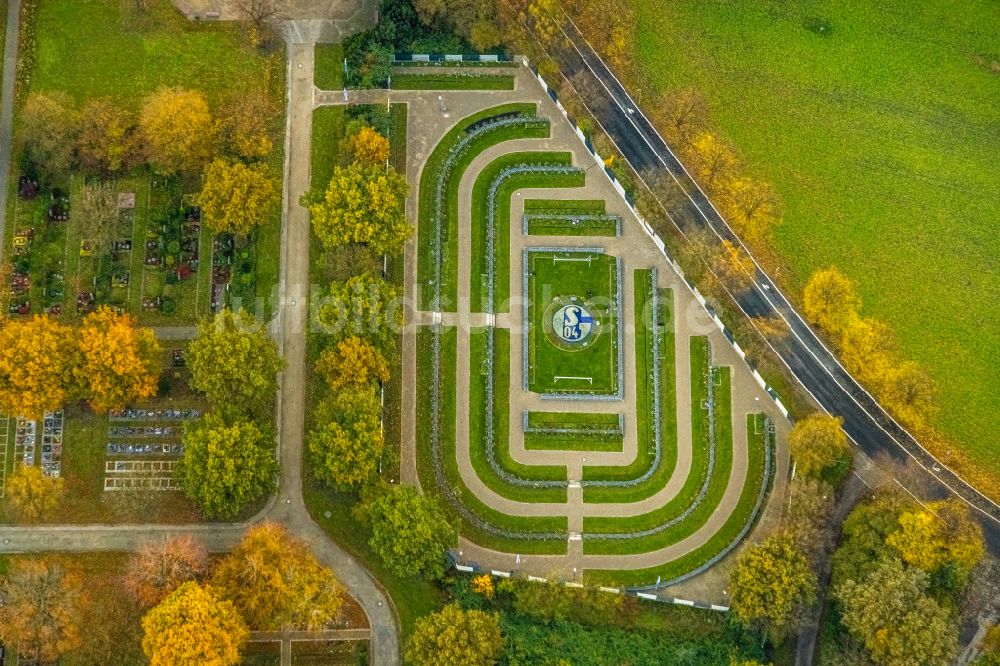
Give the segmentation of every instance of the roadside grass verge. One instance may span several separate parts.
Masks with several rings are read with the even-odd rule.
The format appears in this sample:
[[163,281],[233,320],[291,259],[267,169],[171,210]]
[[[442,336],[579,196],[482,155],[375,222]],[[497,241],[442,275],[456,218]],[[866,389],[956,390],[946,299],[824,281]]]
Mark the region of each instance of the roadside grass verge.
[[500,468],[515,477],[535,481],[567,481],[566,467],[523,465],[512,459],[509,449],[509,329],[494,329],[494,383],[493,414],[486,413],[486,383],[487,337],[485,328],[473,328],[470,332],[470,388],[468,397],[470,458],[478,476],[491,490],[513,501],[566,503],[566,488],[534,488],[517,485],[504,480],[490,464],[487,457],[485,436],[486,420],[492,418],[494,430],[494,458]]
[[[652,415],[654,392],[660,390],[660,420],[661,456],[659,466],[645,481],[630,487],[584,486],[584,502],[637,502],[653,495],[665,486],[676,466],[677,454],[675,341],[672,290],[660,289],[658,302],[660,309],[656,320],[661,327],[659,338],[660,377],[653,377],[653,347],[655,339],[651,328],[654,322],[651,301],[652,287],[652,271],[648,269],[634,270],[635,334],[636,356],[636,419],[639,444],[636,458],[631,464],[622,466],[584,466],[583,480],[626,480],[639,478],[654,464],[655,452],[654,427]],[[695,360],[692,353],[692,366]]]
[[515,84],[515,75],[501,74],[436,74],[409,72],[394,72],[391,81],[392,88],[402,90],[514,90]]
[[444,184],[441,238],[441,311],[455,312],[457,297],[457,243],[458,187],[465,170],[476,156],[491,146],[516,138],[548,138],[550,129],[548,121],[534,117],[536,105],[532,103],[516,103],[492,107],[463,118],[439,141],[425,163],[420,176],[417,224],[417,253],[418,307],[423,310],[430,310],[434,295],[433,281],[435,272],[434,259],[436,190],[443,166],[450,153],[473,125],[496,117],[517,114],[525,116],[526,125],[506,126],[487,131],[475,138],[462,155],[458,157]]
[[443,475],[455,500],[486,524],[509,531],[532,533],[554,532],[560,534],[559,539],[518,539],[495,535],[462,517],[461,533],[477,544],[505,552],[514,552],[532,554],[562,554],[566,552],[567,519],[563,517],[548,517],[544,518],[509,516],[486,506],[466,486],[459,473],[455,451],[455,411],[456,407],[455,378],[456,330],[452,326],[441,329],[440,460],[434,462],[431,449],[431,375],[433,332],[429,327],[421,327],[417,334],[416,430],[418,472],[423,493],[438,497],[447,507],[451,501],[444,490],[438,487],[434,471],[435,464],[440,464]]
[[[472,191],[472,228],[470,309],[475,312],[485,312],[487,270],[486,243],[489,191],[504,169],[524,164],[530,165],[560,167],[572,166],[572,152],[530,151],[509,153],[494,160],[478,174]],[[568,188],[583,187],[585,183],[585,171],[579,170],[568,173],[553,173],[537,172],[517,173],[507,176],[496,191],[494,227],[495,242],[494,305],[496,312],[509,312],[509,279],[511,260],[508,250],[511,230],[510,199],[519,188]]]
[[314,84],[321,90],[340,90],[344,88],[344,60],[343,47],[339,42],[334,44],[316,44],[314,52]]
[[667,581],[690,572],[705,564],[731,546],[746,526],[753,512],[765,473],[765,437],[763,430],[764,414],[747,414],[748,448],[748,466],[747,477],[736,506],[723,525],[701,546],[676,559],[656,567],[633,570],[595,570],[584,572],[584,583],[591,585],[640,586],[653,584],[660,579]]

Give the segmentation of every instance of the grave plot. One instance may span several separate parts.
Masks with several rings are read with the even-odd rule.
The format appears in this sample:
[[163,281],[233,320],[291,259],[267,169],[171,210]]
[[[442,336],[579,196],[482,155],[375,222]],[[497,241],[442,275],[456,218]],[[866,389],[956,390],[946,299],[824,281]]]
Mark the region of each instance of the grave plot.
[[160,409],[130,408],[109,412],[105,452],[104,491],[112,491],[142,487],[154,490],[179,490],[173,475],[178,461],[183,452],[181,440],[184,423],[200,417],[200,409]]
[[61,477],[63,440],[65,423],[64,412],[60,411],[46,412],[40,422],[22,417],[17,418],[15,426],[14,450],[15,454],[14,467],[22,465],[40,467],[45,476],[54,477]]
[[[734,393],[730,367],[713,362],[712,347],[721,343],[693,333],[673,315],[677,309],[691,307],[692,298],[622,204],[600,170],[584,170],[578,153],[552,151],[560,142],[550,139],[532,150],[504,151],[505,140],[544,139],[550,128],[522,104],[484,110],[457,122],[430,154],[420,179],[417,267],[421,324],[414,339],[417,471],[423,491],[439,496],[461,519],[462,547],[476,558],[498,558],[498,553],[531,554],[537,576],[571,565],[582,567],[588,580],[631,585],[676,582],[713,564],[743,538],[759,514],[772,476],[773,428],[753,397]],[[476,157],[490,150],[491,158],[473,177],[471,190],[460,196],[458,185]]]

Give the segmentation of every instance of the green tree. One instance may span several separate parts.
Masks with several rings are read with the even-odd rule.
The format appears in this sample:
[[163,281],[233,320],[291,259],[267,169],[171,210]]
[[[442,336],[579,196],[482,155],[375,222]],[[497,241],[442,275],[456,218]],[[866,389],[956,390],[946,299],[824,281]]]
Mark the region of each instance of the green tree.
[[208,517],[234,518],[245,506],[261,499],[274,490],[278,468],[273,448],[273,441],[252,422],[226,424],[218,415],[210,414],[185,426],[183,438],[184,450],[177,474],[185,494]]
[[363,386],[337,391],[317,408],[317,426],[309,434],[308,441],[309,449],[318,461],[315,470],[317,477],[336,487],[343,489],[359,487],[375,477],[384,446],[381,424],[381,405],[375,386]]
[[331,283],[329,296],[320,304],[317,318],[319,326],[336,342],[351,337],[359,337],[369,342],[381,351],[384,356],[391,357],[395,349],[396,337],[402,326],[402,310],[398,301],[399,293],[394,286],[384,280],[369,273],[364,273],[343,281]]
[[62,92],[34,92],[28,95],[20,115],[21,119],[19,134],[24,144],[26,155],[47,178],[53,178],[68,174],[72,166],[74,148],[78,131],[78,115],[69,96]]
[[857,319],[861,302],[856,293],[853,282],[835,267],[813,272],[804,290],[803,297],[803,308],[807,319],[835,338],[839,338],[853,321]]
[[240,662],[240,653],[248,635],[247,628],[231,602],[219,600],[212,591],[193,582],[186,582],[143,617],[143,649],[152,666],[188,666],[192,664],[210,664],[214,666],[234,666]]
[[817,412],[796,422],[789,436],[789,446],[798,472],[810,476],[819,477],[837,468],[845,471],[850,465],[851,451],[842,428],[842,418]]
[[7,477],[4,495],[10,508],[21,520],[36,521],[51,514],[59,505],[64,489],[64,482],[61,477],[46,477],[38,467],[27,465],[22,465]]
[[265,407],[265,403],[272,399],[276,386],[276,378],[283,365],[275,343],[268,337],[265,329],[255,323],[250,315],[242,311],[223,310],[212,319],[203,320],[199,325],[199,337],[190,343],[186,356],[187,365],[191,372],[191,387],[204,393],[213,405],[229,413],[252,414]]
[[899,517],[913,507],[912,502],[901,491],[890,490],[880,492],[870,501],[859,504],[854,508],[842,524],[841,543],[832,560],[832,581],[834,585],[850,579],[863,580],[870,576],[878,561],[896,555],[896,551],[886,544],[887,538],[900,528]]
[[450,604],[440,611],[418,619],[405,649],[405,660],[415,666],[487,666],[495,663],[500,655],[503,643],[498,615],[476,610],[464,610],[456,604]]
[[205,98],[200,92],[175,88],[162,88],[146,98],[139,116],[139,127],[145,154],[151,165],[164,174],[173,174],[178,172],[193,173],[201,170],[212,156],[215,134],[215,126]]
[[400,576],[410,576],[420,574],[439,576],[444,572],[446,551],[457,543],[457,526],[450,521],[435,499],[420,494],[415,487],[392,485],[385,492],[363,506],[362,514],[371,527],[373,533],[368,543],[390,571]]
[[744,625],[761,627],[775,643],[780,640],[802,609],[814,600],[816,589],[816,578],[805,555],[796,547],[791,537],[785,533],[779,533],[756,545],[747,548],[740,556],[730,578],[730,597],[732,611]]
[[245,237],[255,228],[272,220],[280,200],[278,189],[274,179],[268,175],[263,165],[250,165],[218,158],[205,167],[203,188],[197,198],[198,205],[202,208],[203,220],[208,227],[217,234],[226,232]]
[[291,537],[284,527],[276,523],[267,522],[249,529],[240,545],[219,562],[211,582],[222,598],[231,601],[249,625],[256,630],[321,630],[338,618],[344,601],[343,588],[328,568],[321,566],[303,543]]
[[957,627],[949,612],[925,593],[928,583],[925,573],[915,568],[907,568],[893,557],[881,561],[870,576],[860,581],[846,580],[835,588],[834,595],[842,607],[841,621],[848,630],[865,645],[875,663],[881,666],[909,666],[916,663],[925,666],[948,666],[957,654]]
[[408,190],[405,176],[393,169],[386,170],[385,165],[367,165],[360,161],[344,167],[335,167],[333,176],[323,196],[309,203],[314,231],[327,249],[348,243],[360,243],[369,245],[380,254],[399,254],[413,230],[405,218],[405,201]]

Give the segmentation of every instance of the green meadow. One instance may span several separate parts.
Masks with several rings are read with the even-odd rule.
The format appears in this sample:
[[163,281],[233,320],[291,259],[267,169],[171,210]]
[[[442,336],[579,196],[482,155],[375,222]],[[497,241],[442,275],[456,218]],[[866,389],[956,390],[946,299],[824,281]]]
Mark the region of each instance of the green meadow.
[[963,447],[982,468],[1000,477],[1000,457],[996,457],[995,416],[1000,410],[1000,254],[1000,80],[1000,4],[987,0],[923,0],[907,3],[808,1],[799,4],[760,0],[733,3],[710,0],[634,0],[638,23],[636,60],[643,80],[657,92],[690,86],[702,91],[709,101],[713,123],[736,145],[751,172],[774,183],[782,201],[783,222],[776,228],[773,241],[785,267],[777,277],[797,298],[813,269],[834,264],[857,282],[864,303],[863,314],[883,319],[895,329],[903,357],[923,363],[938,383],[940,408],[934,425]]

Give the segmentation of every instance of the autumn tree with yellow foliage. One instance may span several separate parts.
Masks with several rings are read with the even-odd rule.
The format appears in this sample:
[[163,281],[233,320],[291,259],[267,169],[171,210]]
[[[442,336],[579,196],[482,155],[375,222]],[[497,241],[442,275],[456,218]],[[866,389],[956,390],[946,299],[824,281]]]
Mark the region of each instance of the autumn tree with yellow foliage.
[[155,395],[162,366],[162,350],[151,329],[137,327],[134,317],[128,314],[119,314],[110,308],[103,306],[85,317],[79,330],[80,362],[76,369],[76,380],[81,391],[87,398],[94,410],[98,412],[125,407],[128,403],[144,400]]
[[64,480],[60,477],[48,477],[37,467],[29,465],[22,465],[7,477],[4,494],[8,507],[22,520],[32,522],[47,516],[57,508],[64,492]]
[[345,140],[344,150],[351,160],[367,167],[385,166],[390,154],[390,144],[387,138],[383,136],[371,127],[366,125],[362,127]]
[[88,102],[81,111],[80,131],[76,146],[77,156],[82,166],[92,173],[102,176],[106,176],[119,173],[130,165],[136,156],[138,142],[135,132],[135,118],[130,112],[115,105],[111,100],[102,98]]
[[0,639],[8,646],[16,646],[19,657],[26,661],[38,663],[54,663],[81,644],[80,609],[83,599],[79,579],[62,567],[37,559],[20,559],[13,563],[0,585]]
[[253,630],[321,630],[338,618],[344,602],[343,587],[330,570],[320,564],[304,544],[291,536],[285,528],[277,523],[266,522],[249,530],[240,545],[219,562],[211,581],[222,599],[230,601]]
[[408,187],[405,176],[391,168],[354,163],[345,167],[335,167],[333,176],[324,194],[310,202],[309,208],[314,230],[326,249],[349,243],[367,244],[380,254],[399,254],[413,230],[405,218],[405,203]]
[[336,391],[348,386],[363,386],[376,382],[386,382],[389,378],[389,370],[387,361],[380,351],[364,339],[353,336],[339,341],[336,346],[324,350],[316,363],[315,369],[324,379],[331,390]]
[[835,338],[839,338],[853,321],[857,319],[861,303],[852,281],[835,267],[813,272],[803,292],[803,308],[807,319]]
[[837,469],[843,473],[850,467],[851,451],[842,427],[843,421],[840,417],[836,417],[820,412],[816,412],[796,422],[789,436],[789,447],[798,472],[809,476],[820,477]]
[[234,666],[241,662],[241,651],[248,636],[246,625],[231,602],[220,600],[210,588],[204,588],[194,582],[186,582],[145,615],[142,620],[143,635],[142,646],[151,666],[189,666],[194,663],[216,666]]
[[891,370],[895,346],[894,340],[888,325],[878,320],[867,318],[853,318],[843,330],[840,340],[840,356],[846,368],[864,381],[874,384],[883,381]]
[[981,526],[970,517],[968,506],[956,498],[926,503],[921,508],[906,512],[899,516],[899,529],[887,537],[886,544],[898,551],[901,558],[906,563],[919,568],[928,574],[934,574],[945,567],[950,567],[962,581],[985,555],[985,550]]
[[474,609],[464,610],[456,604],[449,604],[440,611],[418,619],[405,649],[405,662],[416,666],[484,666],[495,663],[500,655],[504,643],[498,615]]
[[731,180],[734,176],[738,167],[738,160],[731,146],[716,133],[709,131],[701,131],[693,137],[686,155],[690,160],[693,167],[692,171],[699,184],[711,194],[715,193],[719,187]]
[[749,255],[740,246],[724,239],[719,247],[713,249],[711,256],[711,269],[729,290],[738,293],[748,290],[753,283],[755,274],[755,265]]
[[0,413],[40,419],[44,412],[59,409],[74,393],[73,368],[77,361],[75,339],[72,328],[46,316],[37,315],[28,319],[11,319],[0,323]]
[[816,590],[816,578],[805,555],[796,547],[793,540],[788,534],[778,533],[742,552],[730,577],[730,598],[732,611],[744,625],[755,626],[767,633],[773,642],[778,643],[801,614],[802,609],[814,601]]
[[204,96],[200,92],[175,88],[163,88],[147,97],[139,114],[139,129],[146,158],[153,167],[163,174],[173,174],[178,172],[193,173],[201,170],[211,158],[215,139],[215,124]]
[[221,148],[231,156],[247,160],[262,160],[273,152],[273,125],[279,111],[274,102],[264,90],[256,88],[248,91],[241,91],[233,95],[220,110],[218,132]]
[[202,211],[202,218],[207,227],[216,233],[230,233],[244,237],[261,225],[273,220],[280,200],[279,190],[274,178],[270,177],[264,165],[247,165],[240,162],[217,158],[205,168],[203,187],[196,200]]
[[740,176],[731,179],[724,184],[720,200],[726,213],[726,217],[740,236],[749,242],[758,242],[766,239],[777,219],[777,196],[770,184],[766,181]]
[[50,92],[32,92],[26,99],[20,114],[20,123],[18,135],[23,143],[25,155],[45,177],[50,178],[67,175],[72,166],[74,148],[79,129],[79,115],[73,104],[72,100],[66,93],[59,91]]
[[918,427],[925,425],[927,419],[936,410],[936,386],[929,374],[918,364],[912,361],[905,361],[888,371],[878,387],[879,396],[889,409],[899,420],[908,425]]

